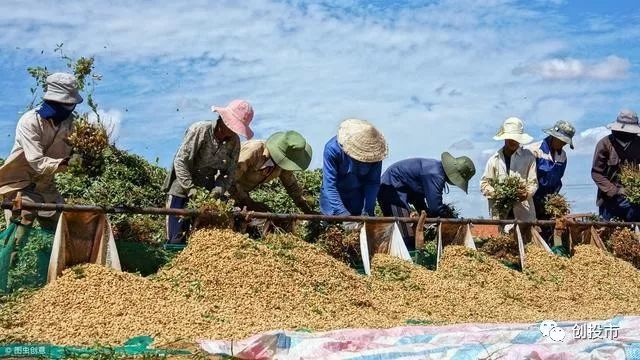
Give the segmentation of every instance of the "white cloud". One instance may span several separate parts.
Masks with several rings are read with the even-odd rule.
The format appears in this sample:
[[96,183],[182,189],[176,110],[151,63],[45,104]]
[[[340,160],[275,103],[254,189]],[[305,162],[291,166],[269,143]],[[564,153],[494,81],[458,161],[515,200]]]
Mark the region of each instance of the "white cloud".
[[[111,141],[117,142],[119,138],[122,121],[123,117],[123,113],[117,109],[109,109],[105,110],[101,109],[98,109],[98,113],[100,120],[105,126],[110,136]],[[95,113],[91,112],[89,114],[89,121],[95,122],[99,120]]]
[[519,67],[514,70],[514,74],[529,73],[539,75],[546,79],[559,80],[589,79],[606,80],[613,80],[622,79],[628,76],[631,63],[626,59],[612,55],[599,62],[592,63],[588,61],[571,58],[556,58],[545,60],[533,65],[530,65],[524,68]]
[[[50,17],[61,10],[56,2],[9,0],[0,2],[0,59],[13,59],[0,63],[2,74],[20,74],[27,65],[61,65],[49,49],[61,41],[69,55],[96,55],[96,68],[104,78],[95,90],[96,101],[107,110],[100,117],[112,119],[119,142],[126,148],[167,164],[178,146],[185,128],[193,121],[211,118],[210,105],[223,105],[235,98],[246,98],[254,104],[256,138],[265,138],[272,132],[291,128],[305,134],[315,151],[312,166],[320,166],[323,144],[334,134],[341,119],[353,116],[369,119],[382,129],[390,145],[390,156],[384,166],[410,156],[437,157],[450,146],[473,158],[480,174],[488,157],[502,144],[491,139],[506,116],[515,115],[524,118],[532,135],[540,136],[540,129],[562,119],[573,121],[577,128],[591,126],[584,118],[611,108],[619,109],[621,99],[610,96],[623,88],[621,82],[555,82],[553,87],[536,76],[517,76],[511,71],[517,67],[546,77],[607,79],[628,74],[629,61],[613,56],[600,61],[559,59],[559,54],[572,54],[573,46],[586,38],[556,31],[563,19],[509,0],[452,0],[431,2],[423,6],[376,8],[356,2],[335,2],[329,5],[261,0],[229,1],[155,2],[153,7],[143,2],[89,0],[64,4],[64,16]],[[0,87],[1,109],[18,102],[15,85]],[[466,216],[486,213],[486,203],[462,197]],[[1,129],[16,126],[7,116],[0,116]],[[638,93],[630,92],[622,95],[634,101]],[[539,64],[531,68],[521,64]]]
[[601,127],[589,128],[580,132],[574,136],[574,140],[575,152],[579,154],[592,155],[594,151],[596,145],[599,140],[611,133],[609,129],[604,126],[599,126]]

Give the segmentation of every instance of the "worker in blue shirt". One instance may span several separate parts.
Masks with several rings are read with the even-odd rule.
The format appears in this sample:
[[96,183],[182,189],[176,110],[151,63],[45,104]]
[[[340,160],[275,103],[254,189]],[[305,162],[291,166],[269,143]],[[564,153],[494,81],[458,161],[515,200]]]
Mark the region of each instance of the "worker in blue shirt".
[[[378,201],[384,216],[408,217],[411,212],[410,205],[418,212],[424,211],[431,217],[446,217],[447,208],[443,201],[443,193],[448,191],[448,184],[455,185],[467,193],[469,180],[475,175],[475,167],[471,159],[465,156],[456,158],[446,152],[441,155],[441,160],[421,158],[414,158],[400,161],[390,166],[382,176],[380,189],[378,195]],[[408,248],[414,248],[414,230],[412,224],[404,224],[399,228]]]
[[559,193],[562,187],[562,178],[565,172],[567,164],[567,158],[566,153],[563,148],[568,144],[573,149],[572,139],[575,134],[575,128],[568,121],[559,121],[551,128],[542,131],[548,135],[543,141],[531,144],[527,148],[536,156],[536,163],[538,184],[538,188],[533,197],[537,219],[549,219],[549,216],[544,212],[545,199],[548,195]]
[[[387,156],[388,148],[383,134],[367,121],[356,119],[347,119],[341,123],[337,135],[329,140],[325,145],[323,157],[323,174],[320,201],[321,212],[326,215],[349,215],[358,216],[363,214],[374,216],[376,198],[380,184],[382,161]],[[356,230],[360,225],[356,223],[345,223],[345,227],[349,230]]]

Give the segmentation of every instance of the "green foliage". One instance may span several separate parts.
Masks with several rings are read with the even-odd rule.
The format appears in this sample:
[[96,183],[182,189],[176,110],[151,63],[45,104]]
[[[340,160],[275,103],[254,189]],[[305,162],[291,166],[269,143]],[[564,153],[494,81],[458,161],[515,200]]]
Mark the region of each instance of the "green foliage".
[[421,251],[420,258],[420,264],[426,267],[431,270],[436,270],[437,260],[437,241],[433,240],[431,241],[425,241],[424,247]]
[[19,289],[29,289],[38,288],[44,285],[47,279],[47,272],[52,246],[54,235],[52,231],[49,231],[36,227],[30,229],[28,236],[28,240],[25,245],[19,248],[15,266],[10,268],[8,276],[8,287],[11,291],[15,291]]
[[516,203],[520,201],[519,199],[521,195],[526,194],[527,190],[525,180],[518,176],[508,176],[498,179],[490,179],[489,182],[494,189],[494,193],[493,197],[495,210],[498,211],[501,218],[506,217]]
[[[72,172],[60,173],[56,175],[56,183],[62,195],[69,203],[82,204],[117,205],[136,207],[163,207],[165,202],[165,195],[163,189],[163,184],[166,173],[165,169],[148,162],[143,158],[110,146],[104,150],[100,156],[103,163],[103,171],[100,175]],[[162,242],[164,238],[164,219],[159,217],[155,218],[139,215],[114,214],[110,216],[116,238],[120,240],[152,242]]]
[[640,169],[638,165],[632,164],[626,164],[621,167],[620,178],[621,182],[625,190],[627,200],[634,205],[640,205]]
[[[262,184],[255,189],[250,194],[251,198],[257,202],[265,203],[273,212],[280,213],[298,213],[299,210],[287,193],[281,182],[276,180],[268,183]],[[312,210],[319,212],[319,203],[320,191],[322,180],[322,169],[314,169],[316,170],[298,171],[294,172],[296,178],[299,184],[303,189],[303,196],[312,206]]]

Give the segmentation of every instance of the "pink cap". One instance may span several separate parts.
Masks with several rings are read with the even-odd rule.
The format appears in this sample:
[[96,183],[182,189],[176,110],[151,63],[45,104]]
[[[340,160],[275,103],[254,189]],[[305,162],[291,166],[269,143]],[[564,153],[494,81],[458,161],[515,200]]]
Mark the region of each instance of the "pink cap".
[[246,100],[237,100],[237,99],[230,102],[228,106],[222,107],[212,106],[211,111],[220,114],[224,123],[234,132],[239,135],[243,136],[247,139],[251,139],[254,134],[249,126],[253,118],[254,112],[252,106]]

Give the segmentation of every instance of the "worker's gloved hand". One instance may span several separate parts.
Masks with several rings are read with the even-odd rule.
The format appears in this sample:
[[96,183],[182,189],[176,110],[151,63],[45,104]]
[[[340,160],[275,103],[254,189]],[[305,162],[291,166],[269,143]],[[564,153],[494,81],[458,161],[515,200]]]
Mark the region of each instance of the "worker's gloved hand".
[[191,188],[188,192],[187,198],[191,198],[197,194],[197,189],[195,187]]
[[218,199],[226,200],[226,198],[224,194],[224,189],[223,191],[222,187],[216,187],[211,190],[210,194],[213,198]]
[[343,222],[342,225],[343,229],[347,232],[359,231],[362,225],[361,223],[357,222]]

